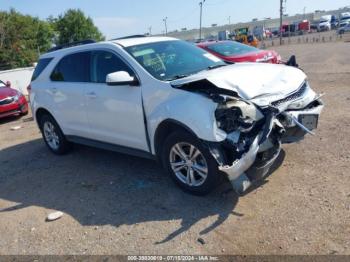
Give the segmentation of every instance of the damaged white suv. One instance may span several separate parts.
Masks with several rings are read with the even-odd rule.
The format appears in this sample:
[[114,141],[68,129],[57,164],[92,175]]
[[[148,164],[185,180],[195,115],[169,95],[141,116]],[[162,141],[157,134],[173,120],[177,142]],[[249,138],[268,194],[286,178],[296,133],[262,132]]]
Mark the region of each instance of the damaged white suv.
[[323,103],[310,87],[305,74],[297,68],[291,66],[254,63],[228,64],[189,43],[166,37],[130,37],[111,41],[95,43],[85,42],[76,43],[74,47],[57,47],[41,57],[32,79],[30,98],[32,111],[49,149],[58,154],[66,153],[72,143],[79,143],[159,160],[178,185],[185,190],[195,194],[204,194],[213,189],[224,173],[237,193],[244,193],[253,182],[264,177],[280,152],[281,144],[296,142],[316,128]]

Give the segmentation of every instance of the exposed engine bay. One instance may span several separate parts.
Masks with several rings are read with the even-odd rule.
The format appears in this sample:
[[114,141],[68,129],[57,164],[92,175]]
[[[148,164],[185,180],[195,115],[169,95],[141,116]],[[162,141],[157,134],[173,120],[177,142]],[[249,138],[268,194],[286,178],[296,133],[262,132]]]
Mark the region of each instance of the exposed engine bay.
[[236,192],[242,194],[255,182],[265,177],[268,173],[271,167],[280,154],[281,144],[286,143],[293,143],[302,140],[306,134],[313,134],[312,130],[317,128],[318,117],[323,107],[323,103],[320,99],[309,87],[306,81],[296,90],[282,99],[276,101],[272,100],[268,105],[259,105],[250,100],[243,99],[237,92],[218,87],[207,79],[204,79],[173,87],[189,91],[201,93],[211,99],[218,104],[215,114],[216,124],[218,128],[226,133],[226,139],[221,142],[215,142],[203,141],[208,147],[211,153],[218,163],[220,171],[224,172],[227,176]]

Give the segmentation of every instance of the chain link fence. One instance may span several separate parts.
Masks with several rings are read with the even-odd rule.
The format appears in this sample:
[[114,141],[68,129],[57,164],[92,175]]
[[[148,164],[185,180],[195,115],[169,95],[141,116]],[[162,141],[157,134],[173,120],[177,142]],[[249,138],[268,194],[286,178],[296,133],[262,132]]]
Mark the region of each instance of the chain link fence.
[[[331,32],[313,33],[302,35],[295,36],[285,37],[282,38],[282,45],[303,44],[307,44],[324,43],[331,42],[346,41],[346,42],[350,41],[350,33],[344,34],[339,34],[335,31],[329,31]],[[278,38],[274,38],[272,39],[268,39],[261,41],[260,46],[262,49],[269,48],[276,46],[280,46],[280,39]]]

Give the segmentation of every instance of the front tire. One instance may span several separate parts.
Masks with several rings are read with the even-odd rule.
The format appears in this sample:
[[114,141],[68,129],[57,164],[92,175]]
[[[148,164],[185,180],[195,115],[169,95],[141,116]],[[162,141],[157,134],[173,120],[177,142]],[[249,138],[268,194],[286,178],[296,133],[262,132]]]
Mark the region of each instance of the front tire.
[[178,186],[185,191],[195,195],[205,195],[209,193],[217,186],[220,181],[220,174],[218,170],[218,164],[209,151],[199,140],[187,132],[179,131],[169,135],[165,140],[162,152],[162,163],[164,167]]
[[40,118],[40,127],[45,143],[52,152],[58,155],[61,155],[66,153],[70,150],[71,146],[71,145],[66,139],[64,135],[59,126],[52,116],[48,115],[45,115]]

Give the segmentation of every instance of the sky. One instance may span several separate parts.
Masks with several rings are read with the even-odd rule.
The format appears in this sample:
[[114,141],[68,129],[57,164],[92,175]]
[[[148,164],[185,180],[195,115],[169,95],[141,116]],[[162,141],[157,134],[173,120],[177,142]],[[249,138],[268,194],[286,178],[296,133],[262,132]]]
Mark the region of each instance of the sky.
[[[7,11],[12,7],[22,13],[40,17],[41,19],[45,19],[51,15],[56,16],[62,14],[69,8],[80,8],[84,13],[92,18],[97,26],[108,39],[135,34],[142,34],[149,32],[150,26],[152,34],[158,34],[164,32],[164,24],[163,19],[167,16],[168,31],[179,30],[184,27],[190,29],[199,27],[199,0],[94,0],[0,0],[0,10]],[[203,7],[203,26],[209,26],[212,24],[224,25],[229,23],[229,16],[232,23],[251,21],[254,18],[262,19],[268,17],[275,18],[279,16],[279,0],[205,0]],[[330,10],[337,9],[341,7],[350,6],[350,0],[287,0],[286,7],[286,12],[290,15],[303,13],[304,7],[306,8],[306,13],[318,10]]]

